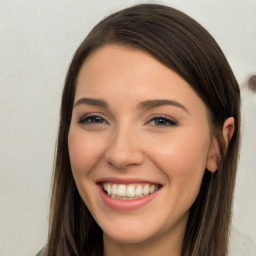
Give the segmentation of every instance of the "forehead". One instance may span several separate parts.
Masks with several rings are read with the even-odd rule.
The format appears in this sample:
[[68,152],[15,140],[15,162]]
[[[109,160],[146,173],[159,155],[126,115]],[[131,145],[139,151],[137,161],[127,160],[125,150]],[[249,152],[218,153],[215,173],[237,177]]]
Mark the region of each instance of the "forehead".
[[124,99],[131,101],[139,101],[153,98],[162,99],[175,99],[190,107],[194,108],[194,111],[204,110],[206,113],[206,107],[201,99],[187,82],[183,78],[145,51],[137,49],[116,45],[107,45],[97,50],[90,55],[82,65],[77,81],[76,100],[80,97],[104,98],[107,102],[124,103]]

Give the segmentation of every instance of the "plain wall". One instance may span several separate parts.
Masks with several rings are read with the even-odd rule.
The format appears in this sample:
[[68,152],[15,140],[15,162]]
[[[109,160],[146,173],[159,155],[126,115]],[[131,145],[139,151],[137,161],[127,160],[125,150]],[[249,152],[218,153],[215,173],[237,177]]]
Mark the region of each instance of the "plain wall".
[[256,256],[256,169],[255,165],[256,153],[256,94],[247,89],[247,80],[251,74],[256,72],[256,23],[255,19],[256,7],[256,0],[179,0],[167,1],[95,0],[89,1],[83,0],[7,0],[0,0],[0,256],[23,256],[34,255],[45,244],[47,237],[49,200],[50,194],[50,186],[56,136],[59,117],[60,97],[67,69],[74,52],[91,28],[105,16],[124,7],[143,2],[160,3],[175,7],[190,15],[198,21],[214,36],[226,55],[241,87],[242,98],[243,130],[242,146],[236,186],[233,219],[230,244],[230,256]]

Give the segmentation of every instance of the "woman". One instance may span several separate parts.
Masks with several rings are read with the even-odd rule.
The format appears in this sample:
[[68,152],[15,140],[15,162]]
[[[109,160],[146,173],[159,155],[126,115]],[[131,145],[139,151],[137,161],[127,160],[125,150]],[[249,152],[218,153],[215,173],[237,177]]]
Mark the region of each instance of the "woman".
[[213,38],[195,21],[183,13],[172,8],[159,5],[144,4],[125,9],[109,16],[96,25],[79,47],[71,63],[67,76],[62,98],[59,132],[57,147],[50,214],[49,239],[44,254],[49,256],[80,255],[135,255],[220,256],[227,255],[229,228],[240,137],[240,93],[238,85],[227,61]]

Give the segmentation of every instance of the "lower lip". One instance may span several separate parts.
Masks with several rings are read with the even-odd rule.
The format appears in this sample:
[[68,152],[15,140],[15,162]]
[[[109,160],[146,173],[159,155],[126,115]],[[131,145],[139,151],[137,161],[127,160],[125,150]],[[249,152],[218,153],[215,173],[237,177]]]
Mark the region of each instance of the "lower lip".
[[159,193],[161,189],[161,188],[157,191],[145,197],[132,200],[122,200],[114,199],[108,196],[102,189],[100,185],[98,185],[100,195],[105,205],[115,210],[122,211],[130,211],[138,209],[147,204],[151,202]]

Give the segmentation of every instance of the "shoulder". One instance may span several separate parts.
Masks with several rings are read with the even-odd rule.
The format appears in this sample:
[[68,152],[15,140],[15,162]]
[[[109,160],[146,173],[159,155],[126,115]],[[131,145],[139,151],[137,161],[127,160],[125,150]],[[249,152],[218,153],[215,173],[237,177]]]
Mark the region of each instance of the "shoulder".
[[45,251],[45,247],[41,249],[35,256],[44,256]]

